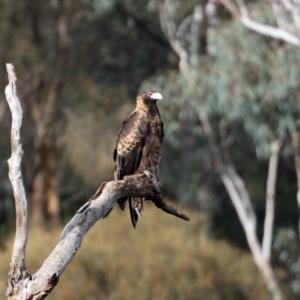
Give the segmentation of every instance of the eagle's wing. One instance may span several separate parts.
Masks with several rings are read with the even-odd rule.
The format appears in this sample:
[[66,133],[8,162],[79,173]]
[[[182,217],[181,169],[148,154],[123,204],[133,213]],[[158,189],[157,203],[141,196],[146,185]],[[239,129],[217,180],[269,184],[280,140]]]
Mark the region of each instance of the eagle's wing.
[[114,152],[114,159],[116,163],[115,176],[115,180],[121,180],[124,176],[134,174],[138,169],[141,158],[147,132],[147,128],[148,120],[147,115],[144,111],[138,110],[133,112],[129,118],[125,120],[120,130],[117,141],[116,148]]
[[[114,159],[116,163],[115,173],[114,176],[116,180],[121,180],[124,176],[134,174],[138,170],[142,155],[146,137],[148,120],[147,115],[144,111],[138,110],[133,112],[129,118],[125,120],[121,128],[118,136],[116,148],[114,152]],[[135,228],[138,218],[143,213],[143,200],[140,198],[133,197],[135,198],[129,198],[129,205],[131,220],[134,227]],[[124,210],[127,198],[118,199],[119,207]]]

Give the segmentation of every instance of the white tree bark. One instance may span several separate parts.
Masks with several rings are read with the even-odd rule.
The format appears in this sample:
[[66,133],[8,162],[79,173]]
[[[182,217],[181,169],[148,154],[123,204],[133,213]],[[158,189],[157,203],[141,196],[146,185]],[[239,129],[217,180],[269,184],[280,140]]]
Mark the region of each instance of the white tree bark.
[[49,295],[58,282],[61,274],[75,255],[80,247],[85,234],[99,219],[107,217],[109,213],[113,208],[116,201],[120,198],[129,196],[140,197],[144,197],[154,202],[157,207],[168,213],[188,221],[189,219],[186,215],[179,213],[170,205],[166,203],[158,192],[156,179],[151,173],[146,171],[142,174],[129,176],[120,181],[113,181],[102,184],[95,194],[75,215],[67,225],[63,231],[59,242],[52,252],[33,276],[28,274],[25,265],[25,252],[27,240],[28,224],[27,202],[23,183],[21,170],[22,148],[20,141],[20,131],[22,120],[22,109],[17,95],[16,86],[16,78],[12,64],[7,64],[7,69],[9,76],[9,84],[6,88],[5,92],[12,114],[12,135],[11,139],[12,147],[12,155],[9,161],[9,175],[12,185],[15,198],[16,208],[16,235],[13,249],[8,281],[7,296],[9,300],[40,300]]
[[265,259],[269,261],[271,260],[272,241],[273,235],[274,214],[275,208],[275,196],[277,173],[279,155],[281,144],[280,140],[276,140],[271,143],[271,153],[269,163],[268,177],[267,181],[266,202],[266,212],[264,224],[264,230],[262,246],[262,253]]
[[[203,127],[209,143],[212,148],[217,167],[217,170],[234,206],[245,233],[248,244],[256,264],[262,274],[266,284],[273,297],[274,300],[281,300],[283,299],[279,285],[269,260],[264,256],[262,247],[257,236],[256,227],[257,222],[255,213],[246,187],[242,178],[238,175],[233,166],[226,164],[222,158],[222,154],[215,140],[213,131],[209,121],[202,112],[198,109],[198,115]],[[276,176],[274,177],[275,170],[277,170],[278,156],[280,145],[279,141],[275,141],[272,151],[274,151],[274,156],[270,158],[270,164],[273,166],[268,170],[271,171],[272,175],[268,174],[269,182],[269,191],[275,190]],[[267,229],[272,232],[274,217],[273,219],[274,212],[269,204],[266,214]],[[265,240],[271,243],[272,239],[272,234]]]
[[[274,14],[277,21],[278,27],[274,27],[257,22],[252,20],[249,15],[246,4],[241,0],[235,0],[237,7],[229,0],[219,0],[231,13],[234,17],[238,19],[245,27],[258,33],[264,35],[277,39],[279,39],[296,46],[300,46],[300,42],[299,31],[300,27],[298,22],[300,19],[300,14],[299,9],[300,1],[295,0],[296,4],[292,6],[290,0],[271,0],[270,2],[273,8]],[[294,23],[291,24],[285,21],[289,18],[285,17],[287,13],[292,13]],[[291,11],[288,10],[292,7]]]
[[264,279],[269,290],[272,294],[274,300],[281,300],[283,299],[280,288],[269,260],[265,257],[263,253],[262,248],[258,239],[256,231],[256,216],[252,206],[250,200],[248,193],[242,179],[240,177],[231,166],[224,166],[221,172],[221,178],[224,185],[232,201],[243,227],[246,237],[249,246],[255,262],[263,276]]
[[21,167],[21,163],[23,152],[20,140],[20,131],[23,113],[17,93],[16,84],[17,79],[15,74],[13,65],[9,64],[6,64],[9,80],[9,84],[6,86],[5,91],[6,98],[10,108],[12,116],[11,141],[12,153],[11,157],[8,161],[9,169],[9,176],[12,186],[15,200],[16,220],[16,232],[11,261],[10,266],[8,287],[12,292],[16,292],[17,282],[21,277],[22,280],[28,277],[25,264],[25,251],[27,242],[28,230],[28,224],[27,201],[22,176]]
[[173,17],[171,17],[175,15],[176,9],[174,1],[170,0],[165,0],[163,4],[160,5],[159,13],[161,26],[163,31],[171,45],[174,51],[179,57],[180,60],[179,65],[180,71],[188,77],[189,63],[189,57],[188,52],[183,45],[183,41],[182,39],[185,35],[186,31],[185,29],[183,33],[183,28],[186,29],[188,24],[191,20],[190,16],[182,23],[180,27],[176,29],[176,26]]

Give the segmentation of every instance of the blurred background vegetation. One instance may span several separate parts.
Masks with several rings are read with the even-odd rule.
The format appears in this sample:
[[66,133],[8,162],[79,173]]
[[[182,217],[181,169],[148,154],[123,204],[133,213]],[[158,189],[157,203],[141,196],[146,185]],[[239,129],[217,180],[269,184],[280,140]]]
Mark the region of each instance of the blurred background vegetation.
[[[87,236],[80,251],[65,273],[50,299],[127,299],[271,299],[249,252],[247,241],[238,217],[220,177],[214,143],[210,143],[203,121],[208,119],[223,160],[234,166],[246,185],[257,220],[257,236],[262,239],[265,214],[266,183],[272,140],[279,139],[282,144],[279,162],[271,262],[285,299],[300,299],[299,234],[298,226],[299,212],[297,205],[297,175],[295,169],[295,146],[293,138],[299,133],[300,63],[300,50],[297,46],[248,30],[223,6],[221,1],[165,0],[74,0],[29,1],[0,0],[0,81],[3,92],[8,81],[4,63],[11,62],[15,67],[18,78],[18,90],[24,112],[22,139],[24,152],[23,172],[30,208],[31,224],[27,266],[32,273],[54,246],[62,227],[70,217],[95,191],[104,180],[112,180],[114,167],[112,155],[120,125],[135,107],[135,98],[138,92],[147,88],[158,89],[165,99],[158,104],[165,127],[165,137],[161,170],[164,196],[191,213],[192,221],[186,224],[167,215],[148,205],[136,231],[132,230],[128,213],[120,213],[117,208],[106,220],[99,222]],[[11,119],[8,106],[2,92],[0,96],[0,273],[0,293],[4,293],[14,226],[14,202],[8,175],[7,160],[10,156],[10,131]],[[276,20],[270,2],[250,0],[246,3],[253,17],[262,24],[276,26]],[[191,16],[200,6],[206,14],[195,30],[191,24]],[[184,59],[176,49],[176,41],[190,53],[187,75]],[[208,19],[208,3],[214,8],[214,16]],[[172,41],[172,25],[179,28]],[[162,13],[169,4],[169,16]]]

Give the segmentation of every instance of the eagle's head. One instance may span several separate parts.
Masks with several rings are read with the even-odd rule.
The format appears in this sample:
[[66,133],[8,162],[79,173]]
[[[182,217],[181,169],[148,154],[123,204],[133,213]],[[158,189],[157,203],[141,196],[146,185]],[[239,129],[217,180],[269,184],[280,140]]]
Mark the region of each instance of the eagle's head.
[[156,103],[157,100],[161,100],[163,99],[162,95],[158,92],[154,90],[147,90],[145,91],[144,91],[137,96],[137,102],[142,102],[146,104]]

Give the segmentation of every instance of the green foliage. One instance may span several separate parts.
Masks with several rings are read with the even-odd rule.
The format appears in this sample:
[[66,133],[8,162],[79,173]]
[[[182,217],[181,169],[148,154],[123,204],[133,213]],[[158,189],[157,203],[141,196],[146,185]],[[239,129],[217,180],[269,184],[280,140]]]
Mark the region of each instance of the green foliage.
[[[203,59],[200,67],[197,71],[194,84],[189,84],[181,75],[174,72],[157,76],[144,84],[141,89],[153,85],[163,93],[167,102],[162,109],[162,113],[168,125],[166,129],[166,139],[170,147],[177,147],[184,155],[188,155],[192,160],[191,164],[201,169],[201,161],[207,161],[207,155],[203,154],[205,150],[201,125],[198,120],[197,114],[203,114],[211,120],[225,120],[228,125],[227,132],[235,134],[241,125],[244,131],[239,133],[249,136],[256,152],[257,157],[265,159],[269,157],[270,151],[270,142],[277,137],[286,142],[283,153],[287,156],[291,154],[290,134],[296,129],[296,122],[298,117],[299,103],[300,50],[294,47],[272,43],[267,39],[257,34],[250,32],[237,22],[231,22],[217,29],[216,50],[216,56],[212,59]],[[183,136],[188,136],[194,141],[190,146]],[[220,134],[219,129],[215,128],[217,138]],[[194,157],[197,162],[193,162]]]
[[[294,169],[292,159],[291,133],[295,131],[299,113],[300,96],[299,92],[300,52],[299,48],[276,42],[248,30],[237,22],[223,22],[217,29],[215,42],[216,56],[212,58],[201,57],[199,68],[193,70],[194,82],[189,82],[177,72],[160,73],[145,82],[140,89],[151,86],[161,91],[165,98],[160,105],[163,118],[166,124],[166,138],[162,161],[163,177],[165,189],[172,192],[173,197],[185,203],[196,203],[213,218],[219,234],[228,236],[240,245],[245,243],[236,228],[240,224],[235,224],[229,216],[237,217],[225,200],[226,194],[213,171],[215,162],[211,146],[204,136],[199,116],[204,115],[210,120],[216,141],[220,145],[223,156],[228,162],[233,162],[237,169],[244,179],[258,216],[259,233],[263,224],[265,209],[265,187],[270,149],[270,144],[273,139],[279,138],[285,143],[281,154],[284,159],[280,165],[279,174],[286,174],[279,178],[276,200],[277,204],[276,217],[277,226],[295,226],[298,217],[290,208],[292,204],[296,212],[296,193]],[[177,179],[172,181],[173,174],[177,174]],[[287,199],[293,200],[287,206]],[[285,176],[289,176],[290,180],[284,180]],[[189,164],[185,163],[188,156]],[[169,161],[170,154],[173,159]],[[202,207],[208,202],[208,206]]]
[[274,243],[274,248],[279,257],[279,260],[288,267],[291,277],[291,286],[293,291],[298,295],[300,294],[300,285],[299,287],[300,271],[299,249],[298,242],[299,244],[297,233],[293,229],[289,228],[282,228],[278,230],[275,236]]
[[[255,143],[257,152],[260,157],[269,157],[268,146],[271,140],[278,137],[283,140],[289,139],[290,133],[295,130],[295,124],[298,116],[299,102],[299,84],[298,80],[300,73],[299,63],[300,53],[298,48],[285,45],[273,45],[264,38],[259,35],[247,32],[241,25],[234,23],[227,27],[223,27],[220,31],[220,36],[227,37],[224,39],[218,39],[216,43],[217,44],[218,54],[214,63],[214,67],[216,71],[213,81],[218,88],[216,97],[217,101],[218,109],[225,114],[227,119],[232,120],[243,120],[246,133],[250,134]],[[234,50],[226,50],[225,44],[234,45]],[[233,30],[236,34],[234,35],[230,34]]]

